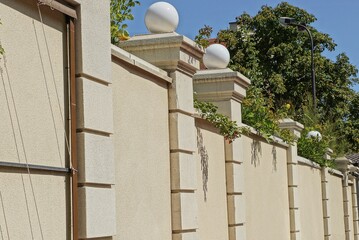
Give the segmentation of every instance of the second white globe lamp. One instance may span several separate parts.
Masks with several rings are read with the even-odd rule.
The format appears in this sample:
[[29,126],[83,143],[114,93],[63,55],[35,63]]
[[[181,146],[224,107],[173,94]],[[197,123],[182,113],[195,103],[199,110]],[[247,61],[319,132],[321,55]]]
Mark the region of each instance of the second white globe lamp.
[[179,16],[177,11],[174,6],[166,2],[156,2],[149,7],[145,15],[145,24],[147,28],[150,32],[155,34],[158,33],[167,33],[174,32],[176,29],[178,25],[179,21]]
[[323,136],[319,133],[321,132],[315,131],[310,131],[309,133],[308,131],[307,138],[315,138],[319,140],[317,141],[321,141],[322,137]]
[[209,69],[223,69],[227,68],[228,65],[230,60],[230,55],[226,47],[220,44],[212,44],[207,48],[205,53],[203,57],[203,62],[205,66]]

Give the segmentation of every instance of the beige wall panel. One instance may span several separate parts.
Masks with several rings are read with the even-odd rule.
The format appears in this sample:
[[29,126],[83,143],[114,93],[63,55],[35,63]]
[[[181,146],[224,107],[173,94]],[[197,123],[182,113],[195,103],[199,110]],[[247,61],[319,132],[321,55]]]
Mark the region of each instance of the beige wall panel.
[[120,67],[117,63],[112,63],[114,111],[114,147],[115,151],[116,179],[117,233],[116,239],[129,240],[135,239],[158,240],[171,240],[171,212],[169,139],[167,84],[156,80],[132,69]]
[[319,169],[304,165],[298,165],[299,184],[298,191],[299,191],[300,207],[300,215],[301,233],[302,239],[307,239],[324,240],[323,210],[322,203],[321,178],[321,170]]
[[[197,165],[197,180],[198,184],[197,197],[199,213],[198,220],[199,228],[198,230],[200,239],[213,240],[221,239],[222,240],[228,239],[228,223],[227,210],[226,187],[224,144],[224,137],[207,129],[210,126],[206,123],[201,121],[197,121],[196,126],[199,127],[198,136],[197,135],[199,149],[196,153]],[[208,182],[203,181],[203,177],[208,177]],[[202,154],[199,154],[200,149],[202,149]],[[205,187],[208,190],[204,190]]]
[[[64,83],[67,77],[65,70],[66,60],[66,26],[64,16],[56,11],[52,11],[49,7],[41,6],[41,10],[44,21],[44,27],[48,45],[47,49],[38,12],[35,1],[28,0],[24,1],[2,0],[0,4],[1,19],[2,23],[0,27],[0,40],[6,52],[6,64],[3,57],[0,61],[0,67],[2,71],[0,78],[0,117],[3,121],[0,125],[0,161],[19,162],[12,128],[13,124],[21,162],[25,162],[24,152],[22,148],[19,129],[22,135],[26,154],[29,163],[56,166],[64,166],[65,145],[63,120],[66,116],[61,116],[65,111]],[[14,103],[16,107],[20,130],[17,123],[15,114]],[[51,107],[48,99],[47,88],[50,96]],[[9,83],[11,83],[13,99],[11,95]],[[59,106],[56,95],[56,87],[60,105]],[[11,116],[8,108],[9,101]],[[52,113],[54,117],[53,122]]]
[[246,225],[247,239],[264,240],[272,239],[281,240],[286,240],[290,239],[289,207],[288,196],[287,164],[286,155],[286,149],[278,146],[273,146],[261,140],[255,136],[253,137],[242,136],[244,143],[244,156],[245,176],[246,189],[244,194],[246,198]]
[[[63,176],[41,175],[31,175],[35,197],[33,196],[31,188],[29,175],[27,174],[0,172],[0,188],[1,198],[0,223],[2,235],[2,239],[20,240],[31,239],[42,239],[61,240],[68,239],[69,230],[71,225],[69,211],[70,206],[66,206],[66,202],[70,202],[66,190],[69,179]],[[36,200],[37,209],[34,200]]]
[[331,238],[331,240],[341,240],[345,239],[344,215],[343,204],[342,176],[341,177],[334,175],[329,175],[328,178],[329,189],[330,215]]

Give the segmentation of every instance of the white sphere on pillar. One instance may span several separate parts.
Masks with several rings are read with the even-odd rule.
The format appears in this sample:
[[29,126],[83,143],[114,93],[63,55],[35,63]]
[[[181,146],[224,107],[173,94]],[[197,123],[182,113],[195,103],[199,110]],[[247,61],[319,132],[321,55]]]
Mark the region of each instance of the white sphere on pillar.
[[310,131],[309,133],[308,131],[307,138],[315,138],[319,140],[317,141],[321,141],[322,137],[323,136],[319,133],[321,132],[315,131]]
[[220,44],[212,44],[207,48],[205,53],[203,57],[203,62],[205,66],[209,69],[223,69],[227,68],[228,65],[230,60],[230,55],[228,49],[224,46]]
[[149,7],[145,15],[145,23],[148,30],[152,33],[165,33],[174,32],[176,29],[178,25],[179,21],[179,16],[177,11],[174,6],[166,2],[156,2]]

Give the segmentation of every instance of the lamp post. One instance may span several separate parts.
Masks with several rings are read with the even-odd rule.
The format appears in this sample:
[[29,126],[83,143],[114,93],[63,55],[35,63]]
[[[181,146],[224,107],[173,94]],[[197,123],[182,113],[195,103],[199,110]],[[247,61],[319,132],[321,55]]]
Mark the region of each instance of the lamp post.
[[313,107],[315,113],[316,111],[316,89],[315,76],[314,57],[314,46],[312,34],[306,26],[302,24],[298,24],[295,20],[294,18],[284,17],[280,17],[279,22],[284,26],[294,26],[298,27],[299,30],[303,30],[304,29],[309,34],[311,42],[311,69],[312,87],[312,91]]

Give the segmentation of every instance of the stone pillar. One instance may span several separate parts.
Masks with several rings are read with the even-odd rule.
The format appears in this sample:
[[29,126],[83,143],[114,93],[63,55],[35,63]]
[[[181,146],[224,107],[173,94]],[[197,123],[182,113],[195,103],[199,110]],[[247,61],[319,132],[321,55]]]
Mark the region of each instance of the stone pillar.
[[350,188],[349,183],[350,167],[350,162],[347,158],[343,157],[335,160],[336,165],[339,170],[343,173],[342,188],[343,186],[343,201],[344,213],[345,233],[345,240],[352,240],[352,232],[351,234],[353,224],[350,220],[350,214],[352,214],[352,207],[354,206],[350,206],[350,201],[352,197],[352,195],[348,193]]
[[113,118],[111,76],[110,27],[110,0],[102,1],[77,1],[81,4],[77,7],[78,18],[76,22],[76,65],[77,99],[77,127],[78,149],[78,168],[79,180],[78,192],[79,200],[79,239],[85,239],[103,238],[110,239],[116,234],[116,219],[114,181],[114,164],[113,141],[111,135],[113,131]]
[[350,175],[349,178],[353,183],[351,186],[352,196],[351,194],[352,202],[352,208],[353,222],[354,240],[359,240],[359,219],[358,212],[357,189],[357,178],[352,175]]
[[[290,220],[290,230],[291,240],[301,240],[300,228],[301,230],[300,221],[300,204],[298,194],[299,177],[298,176],[298,164],[297,143],[293,143],[295,144],[289,146],[287,152],[287,163],[288,185],[289,202]],[[301,132],[304,128],[303,125],[290,119],[284,119],[280,122],[279,127],[284,129],[288,129],[298,138],[300,138]]]
[[203,55],[203,51],[190,39],[175,33],[165,33],[161,34],[155,34],[136,36],[127,41],[120,44],[121,48],[168,72],[168,74],[172,79],[172,83],[169,87],[169,115],[170,137],[171,180],[172,218],[172,228],[173,240],[197,240],[198,236],[197,232],[198,226],[198,211],[196,195],[197,186],[196,165],[194,154],[196,150],[196,137],[193,103],[193,83],[192,78],[194,74],[200,67],[200,60]]
[[[321,171],[321,178],[322,198],[323,217],[324,233],[324,239],[326,240],[330,240],[331,238],[330,214],[330,210],[329,191],[329,186],[328,181],[329,175],[328,168],[322,166]],[[330,149],[328,149],[328,150],[324,157],[329,160],[331,157],[330,155],[334,152]]]
[[[241,116],[241,104],[243,99],[246,95],[246,90],[250,84],[250,80],[241,74],[228,69],[220,69],[216,70],[205,70],[197,72],[194,77],[194,90],[196,93],[196,98],[201,101],[211,102],[218,106],[218,111],[223,114],[228,116],[231,120],[236,121],[239,125],[242,121]],[[246,240],[245,227],[245,207],[244,184],[243,147],[242,140],[239,138],[230,144],[226,140],[225,145],[226,173],[227,191],[228,226],[229,228],[229,240]]]

